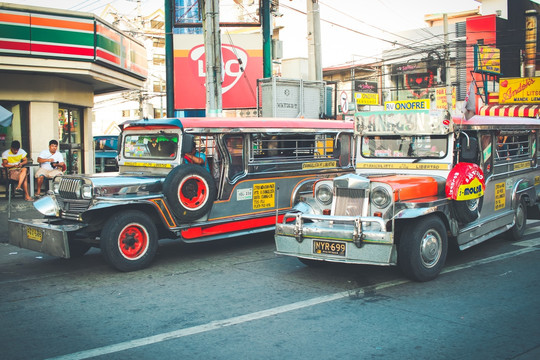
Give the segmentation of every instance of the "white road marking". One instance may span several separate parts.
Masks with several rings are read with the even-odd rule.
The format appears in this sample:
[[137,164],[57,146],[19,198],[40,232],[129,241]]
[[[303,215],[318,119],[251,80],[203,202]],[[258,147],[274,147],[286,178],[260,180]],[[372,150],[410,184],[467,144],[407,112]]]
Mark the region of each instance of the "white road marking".
[[[395,280],[372,286],[345,291],[318,297],[248,314],[227,319],[213,321],[209,323],[143,338],[132,340],[97,348],[86,350],[57,357],[50,359],[67,359],[71,360],[88,358],[110,354],[143,346],[154,344],[223,328],[244,323],[269,317],[292,311],[317,305],[349,297],[358,297],[363,295],[366,290],[371,292],[400,285],[411,281],[407,280]],[[540,249],[533,246],[539,244],[535,242],[530,245],[523,245],[529,241],[523,241],[518,244],[525,247],[514,251],[470,262],[462,265],[446,268],[440,273],[444,274],[472,267],[506,259],[535,251]]]

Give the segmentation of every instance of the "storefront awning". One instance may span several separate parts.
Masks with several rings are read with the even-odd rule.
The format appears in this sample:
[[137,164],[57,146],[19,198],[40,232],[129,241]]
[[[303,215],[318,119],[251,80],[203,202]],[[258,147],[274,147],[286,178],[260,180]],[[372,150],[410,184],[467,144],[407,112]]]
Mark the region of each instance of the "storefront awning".
[[501,105],[497,104],[495,105],[489,105],[481,106],[479,110],[479,115],[490,116],[497,116],[520,117],[536,117],[539,113],[540,109],[540,105]]

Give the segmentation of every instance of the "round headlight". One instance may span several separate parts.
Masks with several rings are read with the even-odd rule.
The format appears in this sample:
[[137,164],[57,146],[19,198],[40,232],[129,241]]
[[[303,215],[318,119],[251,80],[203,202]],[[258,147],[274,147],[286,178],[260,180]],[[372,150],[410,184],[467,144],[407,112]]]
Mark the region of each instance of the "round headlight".
[[391,197],[389,193],[385,188],[381,187],[377,187],[372,191],[371,196],[371,202],[376,206],[380,208],[383,208],[389,205],[391,200]]
[[82,187],[81,195],[83,199],[92,199],[92,185],[86,184],[85,183]]
[[60,182],[60,177],[58,176],[56,177],[55,177],[52,185],[53,189],[52,189],[54,194],[58,195],[59,194]]
[[333,196],[332,191],[332,189],[327,185],[322,185],[317,188],[315,196],[318,201],[325,205],[327,205],[331,204]]

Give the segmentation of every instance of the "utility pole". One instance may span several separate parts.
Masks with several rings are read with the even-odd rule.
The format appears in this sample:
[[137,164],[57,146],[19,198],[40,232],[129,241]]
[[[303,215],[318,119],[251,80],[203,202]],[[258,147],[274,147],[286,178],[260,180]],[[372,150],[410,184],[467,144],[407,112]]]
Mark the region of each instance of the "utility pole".
[[204,34],[204,40],[206,64],[206,116],[211,117],[222,116],[222,67],[221,44],[219,21],[219,4],[218,0],[201,0],[203,11],[202,21]]
[[308,76],[309,80],[322,81],[322,67],[321,44],[320,17],[320,12],[318,0],[307,0],[307,5],[308,49]]
[[268,78],[272,77],[272,62],[271,39],[271,16],[270,14],[271,0],[262,0],[261,6],[262,10],[262,21],[263,43],[263,78]]
[[448,112],[451,113],[452,107],[452,91],[450,75],[450,52],[449,48],[448,29],[448,16],[445,12],[443,15],[443,29],[444,33],[445,59],[446,86],[446,90],[447,108]]

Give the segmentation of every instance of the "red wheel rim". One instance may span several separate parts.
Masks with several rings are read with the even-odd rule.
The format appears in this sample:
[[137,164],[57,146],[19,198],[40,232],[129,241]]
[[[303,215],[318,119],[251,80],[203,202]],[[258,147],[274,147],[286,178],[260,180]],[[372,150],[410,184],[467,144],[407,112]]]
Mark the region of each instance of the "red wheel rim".
[[179,190],[178,194],[180,203],[186,208],[192,210],[196,210],[200,208],[205,204],[208,197],[208,185],[206,181],[201,177],[196,175],[192,175],[183,179],[179,186]]
[[118,238],[118,244],[120,252],[124,257],[131,260],[135,260],[139,258],[145,254],[148,247],[149,236],[145,228],[138,224],[127,224],[122,230]]

